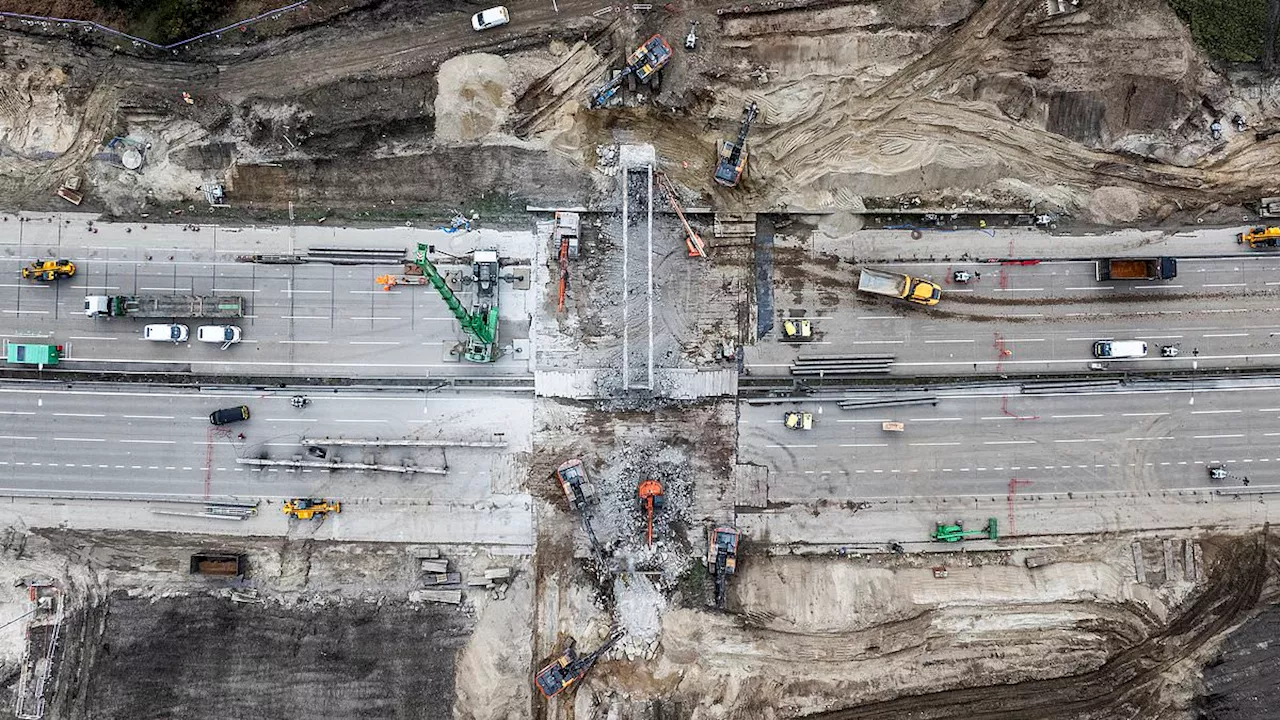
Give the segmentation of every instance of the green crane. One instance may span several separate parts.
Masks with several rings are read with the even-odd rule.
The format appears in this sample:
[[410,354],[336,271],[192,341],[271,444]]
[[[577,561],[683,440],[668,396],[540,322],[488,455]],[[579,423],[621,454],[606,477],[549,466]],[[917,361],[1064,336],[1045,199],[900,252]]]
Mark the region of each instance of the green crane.
[[475,251],[473,267],[479,281],[476,302],[470,312],[465,308],[431,261],[427,257],[429,246],[424,243],[418,243],[414,263],[421,268],[425,277],[439,294],[459,322],[468,339],[464,356],[469,362],[484,363],[495,361],[499,354],[497,344],[499,313],[497,286],[498,261],[496,251]]
[[998,523],[996,518],[989,518],[985,527],[977,530],[965,530],[962,523],[958,521],[953,524],[938,522],[935,529],[930,538],[936,541],[953,543],[968,539],[981,537],[992,540],[998,539]]

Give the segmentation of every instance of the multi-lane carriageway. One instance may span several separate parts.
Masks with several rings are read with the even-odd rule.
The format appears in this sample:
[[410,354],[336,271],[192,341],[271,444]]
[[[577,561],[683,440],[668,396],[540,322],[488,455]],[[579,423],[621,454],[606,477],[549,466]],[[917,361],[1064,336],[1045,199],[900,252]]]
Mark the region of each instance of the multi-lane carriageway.
[[[0,387],[0,487],[7,491],[60,494],[92,492],[125,495],[280,497],[332,493],[344,498],[402,498],[449,502],[479,502],[491,496],[497,487],[516,487],[512,454],[531,452],[532,398],[490,395],[356,390],[309,391],[310,404],[302,410],[291,405],[292,390],[265,391],[249,388],[208,388],[198,391],[130,386],[25,383]],[[499,446],[483,448],[338,447],[332,451],[348,461],[449,468],[447,474],[426,476],[304,468],[258,468],[237,463],[238,458],[292,459],[318,438],[402,439],[491,442]],[[216,409],[241,405],[251,408],[251,420],[223,426],[211,426],[208,415]],[[493,426],[492,416],[505,419],[501,427]],[[492,414],[474,412],[481,405]]]
[[[791,403],[743,404],[739,426],[740,461],[768,466],[770,502],[801,502],[819,497],[836,501],[896,497],[1004,496],[1014,480],[1027,493],[1106,493],[1139,495],[1173,490],[1233,491],[1243,486],[1238,478],[1227,482],[1209,481],[1207,467],[1223,462],[1236,475],[1250,478],[1250,491],[1280,490],[1280,383],[1275,380],[1207,379],[1091,387],[1025,394],[1013,385],[936,391],[937,403],[843,410],[833,401],[798,401]],[[815,413],[811,431],[787,430],[782,423],[783,412],[798,409]],[[885,420],[905,423],[904,432],[886,432],[880,427]]]
[[[64,367],[75,370],[116,370],[237,375],[284,375],[353,377],[426,376],[475,373],[475,369],[449,359],[445,349],[462,339],[458,325],[438,295],[428,287],[402,286],[385,290],[374,281],[379,275],[402,273],[401,265],[268,265],[237,262],[235,254],[186,249],[151,250],[103,247],[61,250],[78,264],[77,276],[48,284],[20,279],[19,269],[42,251],[37,248],[11,251],[0,263],[0,336],[31,342],[56,342],[68,348]],[[142,325],[166,319],[86,318],[82,309],[86,294],[171,294],[239,294],[247,300],[247,317],[234,322],[244,330],[242,343],[222,351],[218,345],[193,342],[177,345],[141,341]],[[502,290],[500,339],[507,346],[528,348],[530,292],[505,283]],[[519,353],[511,353],[484,371],[494,375],[528,375],[529,361]],[[190,327],[227,321],[176,318]],[[470,289],[458,293],[464,303],[469,303]]]
[[[1047,261],[1032,265],[1003,265],[996,263],[906,263],[893,265],[892,269],[944,281],[954,268],[981,272],[981,280],[969,285],[944,284],[942,303],[929,309],[855,293],[856,270],[843,265],[830,272],[812,268],[812,280],[799,285],[783,277],[774,283],[778,318],[801,316],[814,320],[816,340],[803,346],[779,343],[776,334],[747,350],[747,367],[753,376],[785,375],[796,354],[893,355],[895,375],[952,375],[1006,373],[1087,373],[1093,342],[1103,338],[1147,340],[1153,351],[1148,359],[1124,364],[1123,369],[1138,372],[1151,371],[1262,368],[1280,365],[1280,323],[1271,312],[1280,294],[1280,256],[1259,254],[1212,258],[1181,258],[1178,277],[1168,281],[1097,282],[1093,261]],[[1159,345],[1177,345],[1179,358],[1160,358]]]

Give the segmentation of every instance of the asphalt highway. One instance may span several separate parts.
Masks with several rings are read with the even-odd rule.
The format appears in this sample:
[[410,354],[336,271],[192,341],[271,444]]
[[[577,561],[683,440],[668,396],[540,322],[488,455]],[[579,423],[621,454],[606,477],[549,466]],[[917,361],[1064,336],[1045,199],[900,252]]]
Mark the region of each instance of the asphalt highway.
[[[288,251],[288,247],[255,247],[253,242],[212,249],[195,233],[186,233],[192,247],[176,247],[157,238],[145,245],[137,235],[126,239],[119,225],[111,229],[118,237],[102,241],[78,225],[55,243],[28,240],[4,243],[7,257],[0,261],[0,337],[19,342],[53,342],[66,346],[65,368],[80,370],[199,372],[205,374],[364,377],[409,376],[528,376],[531,291],[507,282],[500,283],[500,344],[510,351],[495,364],[482,366],[456,361],[447,351],[466,337],[439,295],[430,286],[398,286],[386,291],[374,281],[379,275],[403,273],[402,265],[274,265],[237,262],[236,257],[247,252]],[[236,320],[172,318],[190,327],[191,341],[177,345],[142,340],[142,326],[171,319],[87,318],[83,312],[85,295],[209,294],[241,295],[246,301],[246,317]],[[75,277],[47,283],[20,279],[18,270],[35,258],[68,257],[78,265]],[[243,328],[243,342],[226,349],[194,341],[198,325],[232,323]],[[496,233],[484,238],[472,237],[466,247],[512,245],[526,251],[527,233],[518,233],[516,241]],[[420,231],[381,241],[381,247],[413,247],[411,241],[440,234]],[[27,238],[51,232],[44,224],[21,223]],[[468,267],[442,253],[438,257],[442,272]],[[471,307],[471,285],[456,289],[464,307]],[[330,244],[346,246],[341,238]]]
[[[807,502],[818,498],[836,501],[905,497],[1002,496],[1009,492],[1105,492],[1138,493],[1176,489],[1224,489],[1242,486],[1246,476],[1252,489],[1280,486],[1280,383],[1203,382],[1139,389],[1123,386],[1046,394],[1019,394],[1016,389],[956,390],[940,393],[938,404],[842,411],[834,402],[804,402],[791,405],[743,406],[739,427],[740,461],[769,467],[769,502]],[[815,413],[811,431],[787,430],[782,415],[791,409]],[[1209,481],[1208,466],[1222,462],[1234,476],[1228,481]],[[882,430],[885,420],[905,423],[902,433]]]
[[[49,492],[91,491],[121,494],[214,495],[278,498],[315,494],[340,498],[412,499],[459,503],[483,501],[497,493],[515,493],[520,470],[513,456],[531,451],[532,399],[494,395],[454,395],[441,392],[327,391],[305,392],[311,403],[301,410],[290,405],[294,391],[258,392],[242,389],[210,389],[194,392],[142,387],[22,386],[0,386],[0,491]],[[437,440],[506,443],[501,448],[329,448],[344,461],[448,468],[447,475],[405,475],[373,471],[278,468],[257,469],[237,463],[237,458],[291,459],[304,454],[304,442],[323,437]],[[253,415],[248,421],[215,427],[208,420],[212,410],[246,404]],[[504,418],[499,428],[491,418]]]
[[[976,373],[1088,372],[1094,342],[1103,339],[1135,339],[1149,342],[1147,359],[1112,363],[1110,368],[1140,371],[1274,367],[1280,363],[1280,323],[1269,312],[1280,290],[1280,256],[1259,255],[1180,259],[1178,276],[1170,281],[1098,282],[1093,262],[1058,261],[1029,265],[908,263],[886,266],[893,270],[936,279],[944,285],[942,302],[932,308],[856,293],[857,270],[848,266],[806,277],[802,284],[786,277],[775,282],[779,317],[771,337],[747,352],[747,368],[752,375],[787,375],[790,363],[800,354],[853,355],[893,355],[895,375],[950,375]],[[779,343],[777,327],[785,317],[806,317],[814,321],[815,339],[805,344]],[[964,286],[942,282],[954,268],[982,273],[978,281]],[[1161,358],[1159,347],[1170,344],[1180,349],[1178,358]]]

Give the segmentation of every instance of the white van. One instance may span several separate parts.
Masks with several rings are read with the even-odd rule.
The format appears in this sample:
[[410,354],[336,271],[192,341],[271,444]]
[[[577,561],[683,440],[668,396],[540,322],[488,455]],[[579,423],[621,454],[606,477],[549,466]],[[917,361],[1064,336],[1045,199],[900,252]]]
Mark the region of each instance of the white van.
[[189,336],[189,330],[186,325],[178,324],[153,324],[144,326],[144,339],[150,341],[155,341],[179,343],[187,341]]
[[1102,340],[1094,343],[1093,354],[1095,358],[1116,359],[1133,359],[1147,357],[1148,347],[1147,342],[1134,340]]
[[215,326],[199,326],[197,332],[197,341],[204,343],[215,343],[221,345],[223,350],[231,345],[241,341],[241,330],[238,326],[228,325],[217,325]]
[[509,12],[505,6],[498,6],[475,14],[472,18],[472,23],[474,30],[481,31],[507,24],[510,20]]

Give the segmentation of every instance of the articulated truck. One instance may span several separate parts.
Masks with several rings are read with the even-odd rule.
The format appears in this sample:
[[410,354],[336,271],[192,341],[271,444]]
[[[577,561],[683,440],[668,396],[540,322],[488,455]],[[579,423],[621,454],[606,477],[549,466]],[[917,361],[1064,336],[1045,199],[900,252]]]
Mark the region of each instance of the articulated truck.
[[1154,257],[1152,258],[1119,258],[1098,260],[1096,266],[1096,277],[1098,281],[1119,280],[1167,280],[1177,276],[1177,260],[1171,257]]
[[86,317],[180,318],[240,318],[244,316],[244,298],[240,296],[147,295],[129,296],[86,296],[84,308]]
[[939,302],[941,295],[941,288],[936,284],[924,279],[912,277],[905,274],[887,272],[866,268],[861,271],[857,290],[864,292],[907,300],[914,303],[931,306]]

